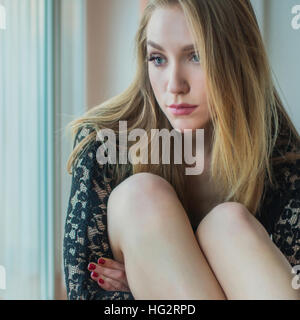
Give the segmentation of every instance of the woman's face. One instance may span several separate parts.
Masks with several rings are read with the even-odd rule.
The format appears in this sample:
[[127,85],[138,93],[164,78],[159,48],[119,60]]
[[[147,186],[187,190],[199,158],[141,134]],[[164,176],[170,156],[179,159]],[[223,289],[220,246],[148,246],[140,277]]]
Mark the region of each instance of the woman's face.
[[[199,129],[206,128],[210,120],[206,94],[206,80],[204,71],[201,65],[201,59],[195,51],[193,47],[194,42],[187,25],[184,14],[180,8],[175,7],[156,9],[153,13],[147,27],[147,58],[153,61],[148,61],[148,69],[150,82],[157,101],[162,111],[166,116],[174,129],[181,132],[185,129]],[[192,113],[183,115],[174,114],[169,106],[173,104],[181,104],[184,103],[197,106]],[[191,47],[185,50],[185,47]]]

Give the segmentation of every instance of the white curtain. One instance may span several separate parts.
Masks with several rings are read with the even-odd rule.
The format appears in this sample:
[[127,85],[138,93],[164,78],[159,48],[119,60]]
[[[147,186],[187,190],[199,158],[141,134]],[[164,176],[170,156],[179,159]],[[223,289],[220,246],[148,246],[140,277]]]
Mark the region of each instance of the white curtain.
[[[62,266],[62,235],[67,203],[67,198],[64,189],[71,182],[65,170],[65,161],[71,149],[70,137],[65,134],[64,129],[67,122],[84,111],[85,103],[85,64],[84,51],[85,17],[84,2],[80,0],[0,0],[0,8],[4,8],[6,20],[5,27],[0,29],[0,180],[0,299],[54,299],[61,298],[63,285]],[[5,288],[1,281],[5,273]]]

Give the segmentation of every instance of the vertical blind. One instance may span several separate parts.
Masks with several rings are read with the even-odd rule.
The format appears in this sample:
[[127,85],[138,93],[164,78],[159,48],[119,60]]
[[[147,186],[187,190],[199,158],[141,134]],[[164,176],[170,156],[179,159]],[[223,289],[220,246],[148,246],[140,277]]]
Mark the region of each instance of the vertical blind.
[[[6,10],[6,28],[0,29],[0,182],[0,262],[1,270],[5,270],[5,288],[0,288],[0,299],[54,299],[57,285],[55,281],[62,270],[61,261],[61,252],[62,226],[64,219],[67,198],[59,195],[60,206],[57,205],[58,190],[61,190],[62,180],[68,184],[65,164],[61,165],[69,152],[71,143],[62,134],[67,121],[62,116],[66,114],[75,115],[84,111],[85,94],[83,54],[84,48],[84,8],[82,0],[72,1],[68,24],[72,26],[72,19],[76,20],[80,28],[63,31],[61,21],[65,11],[70,9],[71,1],[33,0],[0,0],[0,6]],[[62,95],[60,88],[64,80],[61,75],[75,77],[68,82],[69,89]],[[62,50],[73,63],[62,65]]]
[[52,25],[52,8],[49,1],[37,1],[1,0],[6,10],[6,29],[0,32],[0,65],[1,129],[1,182],[0,192],[2,199],[0,235],[1,239],[0,262],[6,269],[6,289],[1,292],[1,297],[5,299],[35,299],[52,297],[53,291],[53,208],[53,141],[50,136],[53,131],[53,73],[50,68],[53,64],[51,31]]

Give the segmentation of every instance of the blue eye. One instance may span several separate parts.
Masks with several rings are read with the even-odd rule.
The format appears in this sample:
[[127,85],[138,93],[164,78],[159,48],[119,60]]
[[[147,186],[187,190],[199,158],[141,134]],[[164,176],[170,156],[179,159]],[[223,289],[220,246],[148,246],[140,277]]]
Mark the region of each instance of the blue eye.
[[194,61],[196,62],[200,62],[199,56],[195,53],[194,54],[193,52],[192,57],[197,57],[198,61]]
[[[157,56],[151,55],[148,59],[149,62],[153,62],[154,60],[154,65],[157,67],[161,67],[162,65],[163,64],[158,61],[165,60],[165,59],[160,56]],[[195,52],[191,54],[192,57],[196,57],[196,59],[198,59],[199,60],[194,61],[194,62],[198,63],[200,62],[199,59],[199,57]]]
[[[164,59],[162,57],[158,56],[149,56],[151,57],[147,60],[150,62],[154,61],[154,62],[158,60],[159,59]],[[160,66],[162,65],[160,64],[158,64],[154,63],[154,65],[159,67]]]

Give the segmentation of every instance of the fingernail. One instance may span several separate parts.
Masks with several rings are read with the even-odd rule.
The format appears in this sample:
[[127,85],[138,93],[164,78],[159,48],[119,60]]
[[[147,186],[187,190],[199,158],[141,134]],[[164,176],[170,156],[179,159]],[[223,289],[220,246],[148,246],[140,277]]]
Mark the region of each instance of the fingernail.
[[98,273],[97,273],[93,271],[91,274],[91,276],[97,278],[99,276]]
[[98,281],[100,284],[104,284],[104,280],[100,278]]
[[96,265],[92,263],[91,262],[88,266],[88,270],[91,270],[89,271],[96,269]]
[[98,264],[104,264],[105,262],[106,261],[102,258],[99,258],[98,260]]

